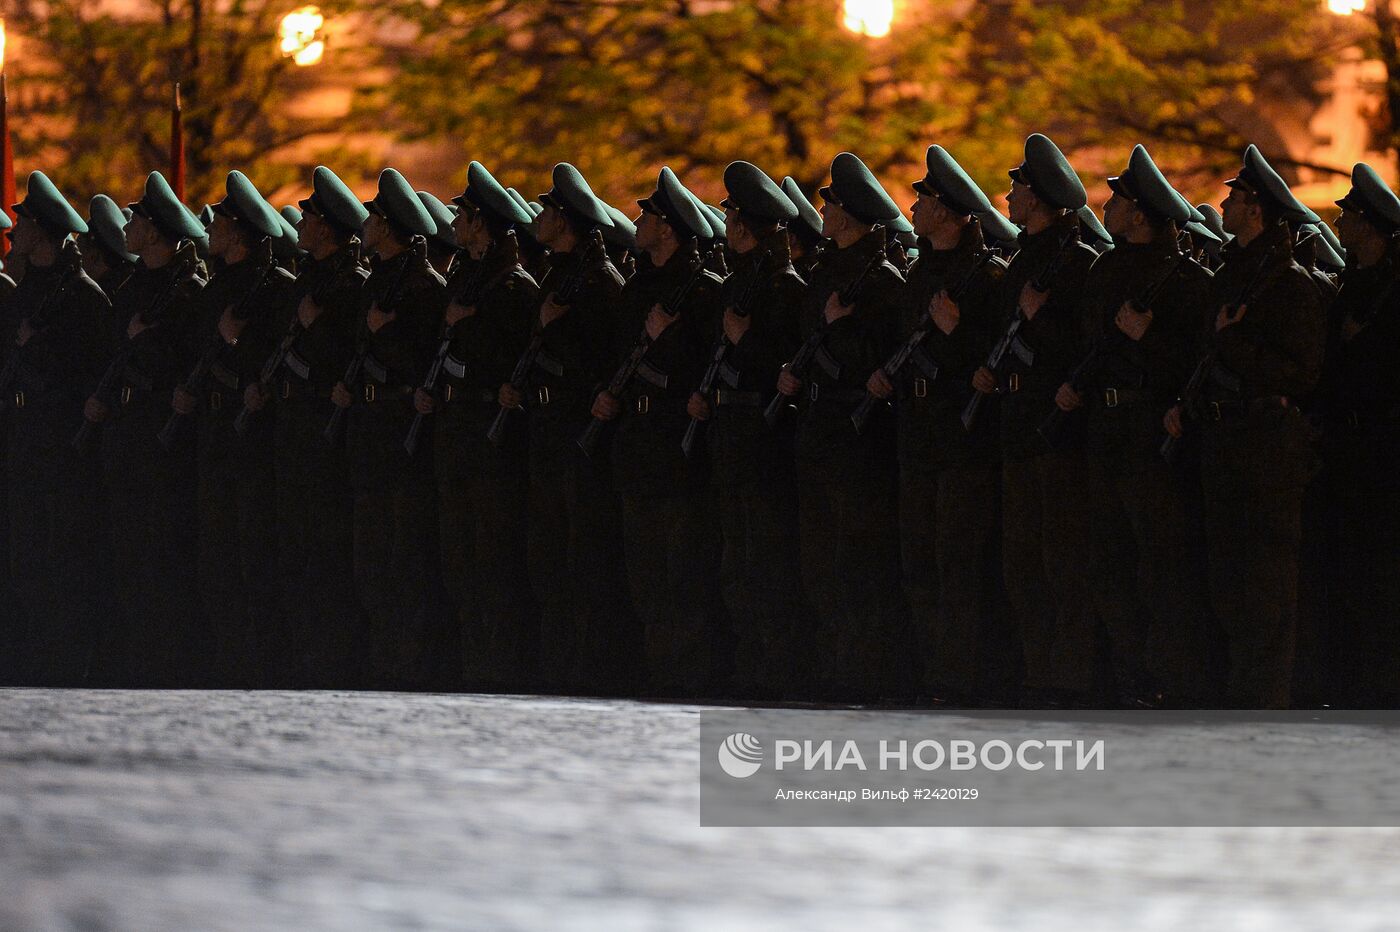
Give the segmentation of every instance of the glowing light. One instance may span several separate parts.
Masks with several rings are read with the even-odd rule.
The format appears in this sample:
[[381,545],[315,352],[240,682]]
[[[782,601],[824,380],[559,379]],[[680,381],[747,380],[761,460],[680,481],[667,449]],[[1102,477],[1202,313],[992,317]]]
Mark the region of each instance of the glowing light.
[[1329,11],[1337,15],[1348,16],[1356,12],[1364,11],[1365,5],[1365,0],[1327,0],[1327,6]]
[[890,33],[894,12],[894,0],[844,0],[844,27],[852,32],[875,38],[885,37]]
[[325,42],[317,35],[326,22],[318,7],[307,6],[295,10],[283,17],[279,26],[280,48],[284,57],[290,57],[297,66],[307,66],[317,64],[324,56]]
[[3,71],[5,55],[6,33],[4,17],[0,15],[0,71]]

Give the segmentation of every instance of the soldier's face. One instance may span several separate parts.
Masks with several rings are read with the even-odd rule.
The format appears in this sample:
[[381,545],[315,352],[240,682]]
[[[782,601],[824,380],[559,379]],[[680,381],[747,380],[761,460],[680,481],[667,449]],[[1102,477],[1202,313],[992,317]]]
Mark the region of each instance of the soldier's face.
[[561,211],[551,204],[546,204],[538,219],[538,239],[546,246],[552,248],[559,240],[566,226],[566,221]]
[[236,242],[237,233],[234,227],[234,221],[221,214],[216,214],[207,228],[210,254],[216,257],[225,257],[230,246]]
[[824,223],[821,231],[822,237],[831,238],[842,232],[849,223],[849,216],[843,208],[836,204],[825,200],[819,210]]
[[364,244],[366,248],[372,251],[376,250],[379,246],[384,244],[389,234],[389,228],[386,219],[372,212],[366,219],[362,229]]
[[639,250],[645,251],[655,248],[659,243],[659,229],[660,219],[648,211],[643,210],[635,220],[637,245]]
[[16,257],[26,257],[31,254],[42,233],[35,222],[27,217],[20,216],[16,218],[15,225],[9,232],[11,236],[11,246],[13,253]]
[[1350,250],[1366,245],[1374,238],[1380,238],[1380,233],[1358,212],[1344,209],[1335,223],[1338,236],[1343,246]]
[[1132,225],[1133,214],[1136,209],[1134,203],[1114,192],[1106,203],[1104,209],[1104,225],[1109,233],[1116,236],[1126,234]]
[[1243,234],[1247,235],[1251,233],[1255,225],[1261,223],[1258,205],[1249,203],[1247,194],[1239,188],[1231,187],[1227,196],[1221,203],[1222,225],[1226,232],[1236,236]]
[[139,255],[157,238],[157,233],[153,224],[148,218],[138,215],[133,215],[124,228],[124,237],[127,252]]
[[1007,196],[1009,218],[1014,224],[1025,226],[1028,221],[1033,205],[1036,201],[1034,193],[1028,185],[1013,180]]

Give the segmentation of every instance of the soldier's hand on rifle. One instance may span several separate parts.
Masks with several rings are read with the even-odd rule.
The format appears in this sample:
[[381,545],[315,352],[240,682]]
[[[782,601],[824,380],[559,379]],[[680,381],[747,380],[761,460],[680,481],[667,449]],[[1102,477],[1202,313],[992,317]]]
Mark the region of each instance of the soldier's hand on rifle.
[[711,415],[711,406],[703,396],[696,392],[691,395],[687,403],[687,413],[692,419],[703,421],[708,420]]
[[191,414],[195,411],[198,401],[197,396],[187,390],[182,386],[177,386],[174,390],[172,398],[172,407],[175,412],[183,416]]
[[591,411],[593,417],[606,421],[614,420],[621,411],[621,404],[617,397],[609,391],[605,390],[598,393],[593,403]]
[[371,333],[376,333],[385,326],[396,319],[396,312],[386,313],[382,310],[377,302],[370,306],[367,316],[367,327]]
[[251,412],[255,413],[261,411],[266,405],[269,395],[260,383],[255,382],[248,385],[244,392],[244,406]]
[[1224,305],[1220,309],[1217,315],[1215,326],[1216,331],[1218,332],[1228,327],[1241,321],[1247,310],[1247,305],[1240,305],[1235,313],[1231,314],[1229,305]]
[[726,309],[723,316],[723,330],[726,340],[731,344],[738,344],[750,328],[751,320],[747,315],[738,315],[732,307]]
[[1357,321],[1352,315],[1348,314],[1342,322],[1340,333],[1343,342],[1348,342],[1356,336],[1362,330],[1364,325]]
[[1170,436],[1174,438],[1179,438],[1183,436],[1182,406],[1176,405],[1167,410],[1163,419],[1163,427]]
[[30,319],[26,317],[21,319],[18,326],[15,339],[15,345],[21,347],[26,345],[29,340],[36,332],[30,323]]
[[946,335],[950,335],[960,322],[960,309],[957,303],[952,300],[946,290],[942,290],[931,299],[927,310],[930,318],[938,329]]
[[1028,322],[1040,311],[1048,299],[1050,293],[1039,291],[1029,281],[1022,286],[1017,307]]
[[1058,390],[1055,399],[1056,405],[1063,411],[1070,412],[1081,406],[1083,402],[1080,394],[1068,383],[1063,383]]
[[417,413],[425,415],[430,415],[434,413],[436,409],[436,399],[428,392],[421,388],[417,388],[414,394],[414,408]]
[[540,321],[542,327],[546,327],[566,314],[569,309],[569,305],[562,305],[557,302],[552,292],[543,302],[540,309]]
[[1153,320],[1153,313],[1150,309],[1140,312],[1134,307],[1132,301],[1126,301],[1121,306],[1115,318],[1115,324],[1120,331],[1133,341],[1139,341],[1147,331]]
[[894,392],[894,387],[882,369],[876,369],[869,378],[866,385],[866,389],[869,394],[881,399],[888,399]]
[[134,314],[128,323],[127,332],[128,339],[133,339],[141,333],[150,328],[142,319],[140,314]]
[[221,338],[229,345],[236,345],[246,325],[246,320],[239,320],[233,317],[232,306],[225,308],[218,322],[218,331]]
[[777,383],[777,389],[779,393],[785,396],[792,396],[796,395],[801,391],[803,384],[802,380],[792,375],[785,364],[780,372]]
[[498,401],[501,406],[507,408],[519,408],[523,406],[524,397],[522,393],[509,383],[505,383],[501,387],[498,393]]
[[445,313],[445,321],[448,326],[453,326],[463,319],[474,316],[477,310],[476,305],[464,306],[454,300],[447,307]]
[[330,399],[337,407],[344,408],[348,408],[352,405],[353,400],[347,386],[342,382],[337,382],[331,391]]
[[298,322],[303,329],[308,329],[323,312],[323,307],[316,302],[311,295],[307,294],[301,298],[297,310]]
[[837,320],[850,315],[854,309],[854,305],[846,305],[842,303],[838,292],[833,291],[828,298],[824,310],[824,318],[827,324],[833,323]]
[[95,397],[89,397],[86,401],[84,407],[84,416],[86,420],[95,423],[99,423],[105,420],[109,413],[106,405]]
[[996,376],[987,367],[980,367],[974,374],[972,381],[973,388],[981,394],[995,394],[998,390],[998,382]]
[[668,314],[659,303],[654,305],[648,314],[645,323],[646,332],[649,338],[654,341],[660,338],[663,332],[677,321],[679,315]]

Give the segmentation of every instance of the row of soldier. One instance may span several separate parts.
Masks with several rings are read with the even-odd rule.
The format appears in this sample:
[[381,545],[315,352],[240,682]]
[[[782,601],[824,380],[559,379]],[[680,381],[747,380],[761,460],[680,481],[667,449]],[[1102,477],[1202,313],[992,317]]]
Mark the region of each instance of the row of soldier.
[[706,206],[664,168],[634,223],[598,198],[572,165],[555,166],[552,190],[530,203],[474,162],[452,209],[385,169],[373,200],[362,202],[327,168],[316,169],[309,198],[280,216],[241,172],[229,173],[226,197],[196,218],[156,172],[127,211],[98,195],[85,222],[43,174],[32,174],[12,232],[4,378],[10,562],[0,672],[9,682],[420,687],[786,699],[916,698],[938,704],[1283,707],[1298,703],[1389,704],[1397,693],[1395,444],[1400,433],[1394,245],[1400,202],[1369,167],[1358,164],[1334,237],[1252,146],[1219,213],[1186,202],[1138,146],[1098,221],[1061,150],[1037,133],[1010,174],[1009,223],[944,148],[930,147],[909,220],[855,155],[837,155],[819,214],[795,186],[742,161],[726,169],[723,209]]

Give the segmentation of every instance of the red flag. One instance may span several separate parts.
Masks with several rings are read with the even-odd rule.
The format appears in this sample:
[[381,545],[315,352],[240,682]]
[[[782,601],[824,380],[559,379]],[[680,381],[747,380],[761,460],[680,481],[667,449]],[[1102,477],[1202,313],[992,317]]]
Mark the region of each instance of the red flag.
[[180,91],[180,85],[177,81],[174,86],[174,91],[171,114],[170,159],[170,184],[177,198],[183,203],[185,198],[185,149]]
[[[13,222],[15,218],[13,206],[17,199],[17,192],[10,132],[8,124],[8,99],[4,73],[0,69],[0,206]],[[9,237],[0,236],[0,256],[7,254],[9,249]]]

